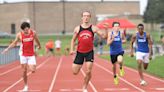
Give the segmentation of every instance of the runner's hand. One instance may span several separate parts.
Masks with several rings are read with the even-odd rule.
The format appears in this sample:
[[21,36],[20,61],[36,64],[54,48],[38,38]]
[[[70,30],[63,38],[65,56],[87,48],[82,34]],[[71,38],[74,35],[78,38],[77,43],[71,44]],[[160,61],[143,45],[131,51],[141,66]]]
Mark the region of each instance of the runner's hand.
[[41,49],[41,46],[37,46],[37,49]]
[[113,39],[114,41],[115,35],[112,35],[111,39],[112,37],[112,41]]
[[6,53],[8,50],[8,48],[4,49],[1,53],[2,54]]
[[149,54],[149,60],[152,60],[152,56],[153,55]]
[[134,57],[133,51],[131,51],[130,54],[131,57]]
[[75,51],[70,51],[70,55],[76,54],[75,53]]

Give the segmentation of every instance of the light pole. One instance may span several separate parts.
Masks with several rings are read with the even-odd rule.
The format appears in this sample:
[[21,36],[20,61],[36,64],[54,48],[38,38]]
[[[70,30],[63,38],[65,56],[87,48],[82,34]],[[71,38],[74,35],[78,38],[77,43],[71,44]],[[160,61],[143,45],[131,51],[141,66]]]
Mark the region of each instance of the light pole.
[[34,27],[33,27],[35,31],[36,29],[36,22],[35,24],[36,20],[36,16],[35,11],[36,13],[35,6],[35,0],[33,0],[33,23]]
[[62,34],[64,35],[66,31],[66,25],[65,21],[66,23],[65,18],[65,0],[62,0],[63,12],[63,27]]

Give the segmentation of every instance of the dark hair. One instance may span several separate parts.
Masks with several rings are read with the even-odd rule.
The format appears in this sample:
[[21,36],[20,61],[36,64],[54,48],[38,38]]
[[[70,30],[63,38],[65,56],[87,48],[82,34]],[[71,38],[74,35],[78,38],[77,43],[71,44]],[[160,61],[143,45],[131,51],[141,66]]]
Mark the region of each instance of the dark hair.
[[27,22],[23,22],[21,25],[21,29],[23,30],[27,27],[30,28],[30,24]]
[[113,28],[115,24],[118,24],[120,27],[120,23],[118,22],[113,22],[112,25]]
[[139,23],[137,27],[142,26],[140,27],[144,27],[144,25],[140,23],[140,25]]

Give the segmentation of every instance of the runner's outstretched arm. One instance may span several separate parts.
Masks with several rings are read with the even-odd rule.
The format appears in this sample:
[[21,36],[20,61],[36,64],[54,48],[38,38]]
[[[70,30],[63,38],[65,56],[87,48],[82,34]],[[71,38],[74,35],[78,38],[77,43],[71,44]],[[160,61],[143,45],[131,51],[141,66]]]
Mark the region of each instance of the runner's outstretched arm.
[[101,30],[97,27],[93,25],[92,24],[92,29],[94,33],[96,33],[101,37],[106,39],[107,38],[107,34],[106,33],[108,32],[103,33],[105,32],[101,32],[103,31]]
[[9,49],[15,47],[13,46],[17,46],[16,45],[19,40],[20,34],[19,32],[16,36],[15,40],[5,49],[0,53],[2,54],[6,53]]

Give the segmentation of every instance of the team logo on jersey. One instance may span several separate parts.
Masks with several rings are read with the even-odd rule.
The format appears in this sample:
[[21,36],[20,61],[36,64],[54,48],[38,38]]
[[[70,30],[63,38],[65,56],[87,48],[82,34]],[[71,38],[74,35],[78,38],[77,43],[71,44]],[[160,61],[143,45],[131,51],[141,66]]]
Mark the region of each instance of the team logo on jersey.
[[92,37],[92,36],[88,30],[82,30],[84,31],[80,33],[82,34],[78,35],[83,38],[81,39],[87,39],[91,37]]
[[33,40],[32,36],[31,38],[25,38],[24,37],[23,42],[29,42]]
[[118,38],[114,38],[114,41],[120,41],[122,39]]
[[146,39],[138,39],[138,42],[146,42]]

